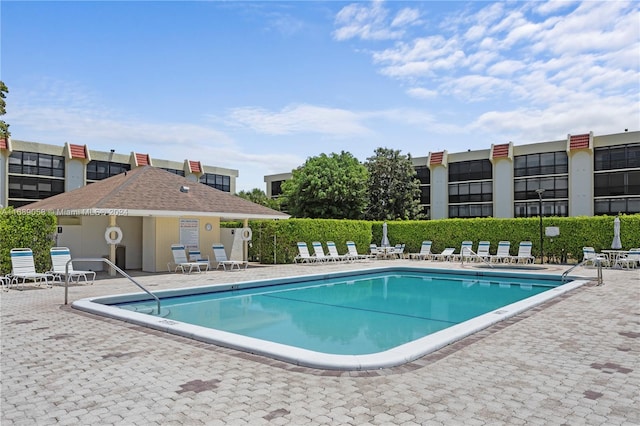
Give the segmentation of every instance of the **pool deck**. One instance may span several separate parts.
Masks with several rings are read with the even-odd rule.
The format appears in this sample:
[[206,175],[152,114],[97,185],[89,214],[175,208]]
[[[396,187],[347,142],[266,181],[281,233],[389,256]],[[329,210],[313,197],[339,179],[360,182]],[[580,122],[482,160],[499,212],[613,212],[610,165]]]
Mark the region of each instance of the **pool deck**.
[[[380,370],[347,372],[315,370],[203,343],[82,312],[64,305],[64,288],[28,288],[1,293],[0,329],[1,333],[1,425],[88,424],[157,425],[323,425],[501,425],[536,424],[640,425],[640,271],[604,270],[604,286],[589,284],[403,366]],[[156,290],[395,265],[460,268],[460,263],[395,260],[345,264],[256,266],[237,272],[214,271],[201,274],[139,274],[135,278],[152,291]],[[101,277],[95,285],[69,287],[69,300],[138,291],[127,279]],[[546,269],[526,272],[562,273],[568,266],[548,265]],[[595,278],[595,269],[577,268],[572,274]]]

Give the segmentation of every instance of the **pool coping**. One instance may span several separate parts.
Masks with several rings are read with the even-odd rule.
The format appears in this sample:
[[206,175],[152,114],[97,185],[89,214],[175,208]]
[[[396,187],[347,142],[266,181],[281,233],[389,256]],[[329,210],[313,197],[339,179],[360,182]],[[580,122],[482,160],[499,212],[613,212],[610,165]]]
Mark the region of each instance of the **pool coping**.
[[[317,369],[354,371],[379,369],[399,366],[415,360],[482,330],[586,284],[591,280],[581,277],[569,277],[571,281],[544,292],[516,302],[418,339],[382,352],[362,355],[347,355],[327,354],[235,334],[126,310],[107,305],[115,303],[149,299],[145,293],[131,293],[82,299],[72,303],[72,307],[79,310],[115,319],[203,342],[275,359],[295,365]],[[511,277],[534,278],[538,280],[558,280],[559,274],[547,274],[478,270],[469,271],[422,267],[403,267],[385,267],[251,281],[247,281],[230,284],[219,284],[187,288],[163,290],[153,293],[160,297],[166,297],[197,294],[215,291],[236,290],[260,286],[284,284],[292,281],[301,282],[329,278],[347,277],[352,275],[371,274],[390,272],[431,272],[440,274],[465,275],[476,277],[499,276],[507,275]]]

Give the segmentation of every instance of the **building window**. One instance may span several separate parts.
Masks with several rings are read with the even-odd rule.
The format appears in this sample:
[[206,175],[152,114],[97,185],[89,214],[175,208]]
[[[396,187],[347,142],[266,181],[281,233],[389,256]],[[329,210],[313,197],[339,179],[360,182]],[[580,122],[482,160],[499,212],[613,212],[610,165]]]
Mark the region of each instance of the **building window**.
[[487,159],[485,160],[475,160],[451,163],[448,165],[449,173],[448,171],[449,182],[492,179],[492,163]]
[[8,175],[9,201],[9,205],[16,207],[24,205],[59,194],[64,192],[64,180],[39,177],[24,176]]
[[161,168],[164,170],[177,175],[182,176],[183,176],[184,178],[185,174],[184,170],[175,169],[167,168]]
[[9,157],[9,174],[14,174],[37,175],[64,178],[65,174],[65,160],[63,156],[59,156],[47,154],[27,152],[13,152]]
[[[543,202],[543,216],[560,216],[564,217],[568,216],[568,200],[548,200]],[[539,199],[538,201],[516,202],[514,205],[515,217],[537,217],[540,215],[539,208]]]
[[640,212],[640,143],[634,143],[625,145],[597,148],[594,151],[594,215],[616,215],[620,213],[633,214]]
[[488,160],[478,160],[450,163],[448,166],[449,186],[448,184],[449,196],[449,218],[455,218],[488,217],[493,215],[493,209],[492,202],[493,198],[492,177],[492,163]]
[[106,179],[106,178],[120,174],[130,170],[131,166],[129,164],[112,162],[106,161],[99,161],[95,160],[91,161],[87,164],[86,175],[87,180],[91,180],[94,181]]
[[429,185],[430,183],[430,169],[426,166],[416,166],[415,168],[416,172],[416,176],[420,182],[421,185]]
[[514,182],[514,200],[538,200],[537,189],[544,189],[543,198],[549,199],[564,198],[568,198],[568,176],[552,176],[548,177],[544,177],[521,179],[516,179]]
[[640,143],[635,143],[633,144],[621,145],[610,147],[595,148],[594,152],[594,171],[634,168],[640,168]]
[[200,178],[200,183],[204,184],[219,190],[226,192],[231,192],[231,187],[230,183],[231,181],[230,176],[214,174],[204,173]]
[[463,205],[449,205],[449,218],[466,218],[485,217],[489,217],[493,215],[492,206],[491,204],[467,204]]
[[542,153],[517,156],[514,159],[514,177],[542,175],[563,174],[568,173],[568,157],[567,153],[563,151],[558,152]]
[[272,198],[276,198],[282,195],[282,184],[286,181],[282,180],[277,180],[279,181],[272,181],[271,184],[271,192],[269,196]]

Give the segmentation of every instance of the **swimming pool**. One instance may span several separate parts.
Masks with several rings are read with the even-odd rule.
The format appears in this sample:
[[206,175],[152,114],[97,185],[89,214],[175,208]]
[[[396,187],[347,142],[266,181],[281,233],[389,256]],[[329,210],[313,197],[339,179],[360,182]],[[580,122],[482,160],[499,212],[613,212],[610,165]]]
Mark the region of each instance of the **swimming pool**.
[[156,311],[156,303],[148,300],[144,294],[131,294],[81,300],[73,303],[73,307],[207,342],[268,356],[301,365],[318,368],[352,370],[388,367],[408,362],[580,285],[584,281],[574,281],[563,285],[557,275],[394,267],[261,281],[155,292],[162,302],[161,316],[148,314]]

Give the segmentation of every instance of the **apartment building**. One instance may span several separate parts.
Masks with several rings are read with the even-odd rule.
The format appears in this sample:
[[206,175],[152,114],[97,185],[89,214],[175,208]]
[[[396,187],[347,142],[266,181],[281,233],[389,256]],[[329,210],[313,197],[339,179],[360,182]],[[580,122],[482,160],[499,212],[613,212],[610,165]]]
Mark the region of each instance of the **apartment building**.
[[177,161],[153,158],[148,154],[132,152],[127,154],[121,153],[90,150],[87,145],[82,145],[66,143],[62,145],[53,145],[10,139],[0,139],[0,205],[19,207],[119,174],[137,167],[149,165],[163,169],[193,181],[202,183],[225,192],[235,193],[238,170],[206,165],[196,160]]
[[[592,132],[569,136],[562,140],[517,145],[513,143],[493,144],[486,149],[455,153],[445,151],[431,152],[425,157],[413,157],[412,161],[420,181],[422,209],[426,216],[433,219],[448,218],[492,217],[506,218],[539,216],[541,204],[543,216],[583,216],[629,214],[640,213],[640,131],[595,136]],[[291,172],[264,176],[267,195],[276,198],[280,195],[282,183],[291,177]]]

